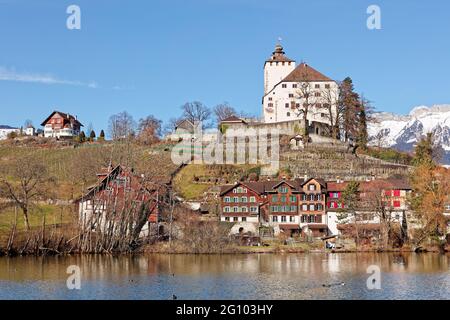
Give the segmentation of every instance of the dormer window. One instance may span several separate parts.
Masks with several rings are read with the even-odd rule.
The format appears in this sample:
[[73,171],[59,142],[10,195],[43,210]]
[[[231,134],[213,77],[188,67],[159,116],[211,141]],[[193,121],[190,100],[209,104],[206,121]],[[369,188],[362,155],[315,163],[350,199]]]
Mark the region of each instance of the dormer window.
[[309,184],[308,189],[311,191],[315,191],[316,189],[316,185],[314,184]]

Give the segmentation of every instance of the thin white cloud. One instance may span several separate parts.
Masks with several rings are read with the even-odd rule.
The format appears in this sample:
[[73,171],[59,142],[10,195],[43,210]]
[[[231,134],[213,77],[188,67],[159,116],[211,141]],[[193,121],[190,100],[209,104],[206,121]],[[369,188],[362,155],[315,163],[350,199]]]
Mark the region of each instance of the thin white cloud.
[[57,84],[62,85],[83,86],[95,89],[98,88],[98,84],[95,82],[85,82],[74,80],[66,80],[58,78],[50,74],[43,74],[24,72],[18,72],[12,68],[8,68],[0,66],[0,81],[12,81],[19,82],[38,83],[52,85]]

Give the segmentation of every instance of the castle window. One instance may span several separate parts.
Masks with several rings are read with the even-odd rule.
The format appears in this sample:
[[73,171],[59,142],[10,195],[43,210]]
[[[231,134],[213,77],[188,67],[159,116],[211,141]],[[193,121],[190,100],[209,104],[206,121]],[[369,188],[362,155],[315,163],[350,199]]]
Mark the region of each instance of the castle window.
[[321,118],[324,118],[325,117],[325,113],[321,113]]
[[320,88],[320,84],[315,84],[315,88],[318,89]]
[[292,84],[292,88],[297,88],[297,84]]
[[289,108],[289,103],[285,103],[285,107],[288,108]]
[[319,103],[317,103],[316,106],[316,108],[320,108],[323,106]]
[[268,103],[268,107],[273,107],[273,103]]
[[321,93],[319,92],[315,92],[314,96],[316,97],[320,97],[321,95]]
[[330,89],[330,84],[325,84],[325,88],[328,89]]
[[282,84],[282,88],[287,88],[287,84]]
[[288,111],[286,115],[289,117],[290,117],[290,111],[289,113]]
[[289,95],[289,98],[293,98],[294,96],[291,92]]
[[271,101],[272,101],[272,97],[269,97],[268,100]]

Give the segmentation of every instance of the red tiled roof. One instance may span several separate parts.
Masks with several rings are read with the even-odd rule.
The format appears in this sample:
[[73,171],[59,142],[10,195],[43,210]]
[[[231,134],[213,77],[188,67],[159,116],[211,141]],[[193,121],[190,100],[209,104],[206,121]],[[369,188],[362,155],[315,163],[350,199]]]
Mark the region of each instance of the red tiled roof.
[[41,126],[45,126],[48,121],[54,116],[52,115],[58,114],[63,118],[69,120],[71,124],[77,123],[78,124],[81,126],[83,126],[75,117],[69,114],[58,111],[53,111],[43,122],[41,125]]
[[305,63],[302,63],[296,67],[293,71],[284,78],[281,82],[298,82],[319,81],[333,81],[333,80],[311,67]]
[[267,192],[273,191],[279,185],[284,182],[291,186],[295,190],[300,191],[304,183],[304,180],[299,178],[292,180],[276,180],[252,182],[239,182],[233,185],[228,185],[222,186],[220,194],[222,195],[228,192],[232,189],[240,185],[242,185],[260,194]]
[[244,120],[234,115],[233,115],[231,116],[230,116],[220,122],[245,122]]
[[325,224],[308,224],[308,228],[311,229],[315,230],[320,229],[325,229],[329,227]]
[[297,224],[280,224],[279,227],[281,229],[291,230],[295,230],[300,229],[300,226]]
[[[410,184],[406,179],[398,178],[391,178],[387,179],[381,179],[366,181],[359,182],[360,186],[359,191],[373,191],[377,189],[392,190],[411,190]],[[347,186],[349,182],[343,182],[339,183],[335,182],[327,182],[327,190],[332,192],[335,191],[339,192],[340,191],[344,191]]]

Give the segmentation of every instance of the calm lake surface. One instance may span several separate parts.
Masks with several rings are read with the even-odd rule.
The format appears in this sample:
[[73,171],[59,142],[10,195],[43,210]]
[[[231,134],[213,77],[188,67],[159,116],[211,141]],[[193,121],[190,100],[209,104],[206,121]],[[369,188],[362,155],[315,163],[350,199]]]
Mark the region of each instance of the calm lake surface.
[[[151,255],[117,257],[107,256],[34,257],[0,258],[0,299],[171,299],[174,294],[180,299],[450,299],[450,255],[428,254],[403,254],[373,253],[341,254],[283,254],[219,255]],[[66,283],[68,277],[67,268],[72,265],[80,266],[81,273],[81,290],[68,290]],[[366,269],[372,265],[380,266],[381,274],[381,290],[368,290],[366,283],[369,276]]]

